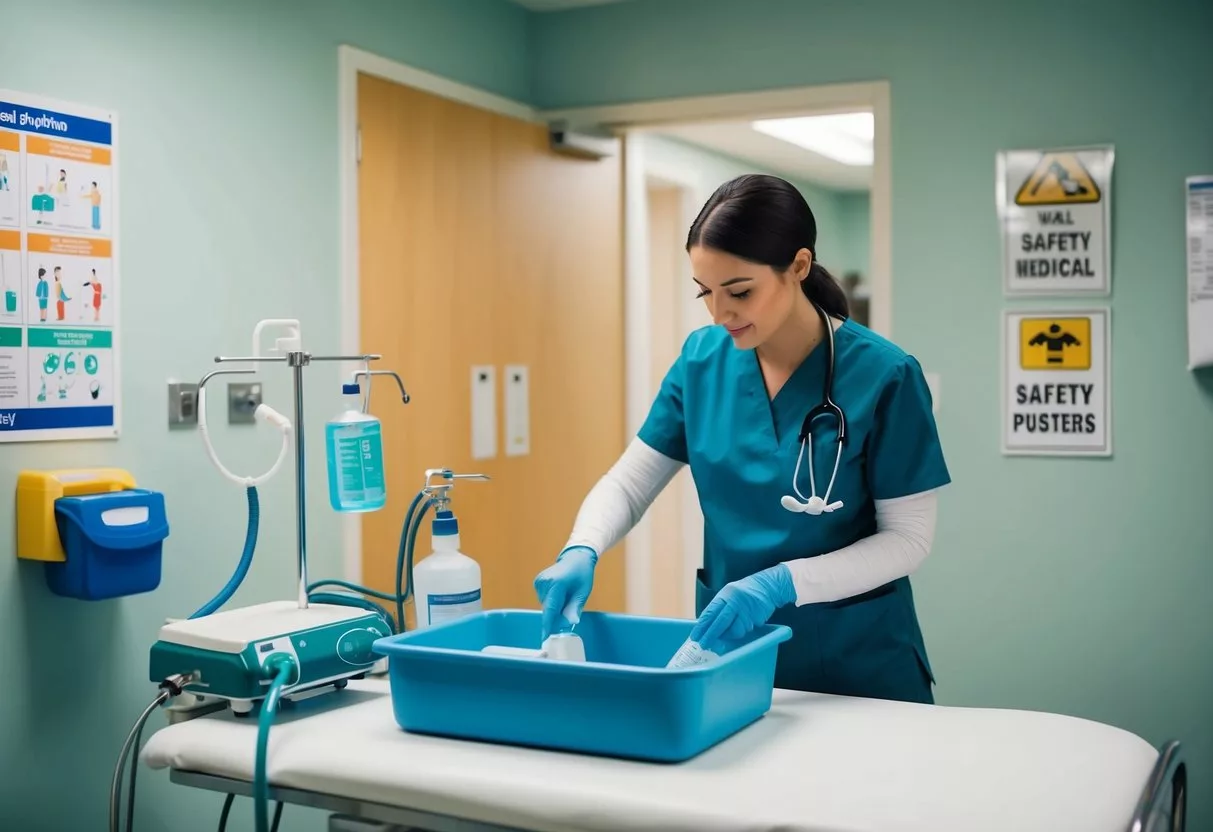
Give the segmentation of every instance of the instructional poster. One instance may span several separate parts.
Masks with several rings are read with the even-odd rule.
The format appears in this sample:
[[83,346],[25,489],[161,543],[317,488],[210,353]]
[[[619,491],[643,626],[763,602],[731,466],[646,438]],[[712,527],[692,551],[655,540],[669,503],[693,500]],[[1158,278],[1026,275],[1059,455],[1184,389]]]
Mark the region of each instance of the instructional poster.
[[1091,310],[1004,311],[1003,432],[1003,454],[1110,456],[1112,451],[1110,380],[1110,310],[1103,308]]
[[0,313],[0,442],[117,437],[119,421],[117,326],[118,285],[116,216],[116,118],[109,112],[0,90],[0,287],[4,291]]
[[1112,146],[1068,149],[1003,151],[998,154],[996,187],[1002,236],[1004,293],[1008,295],[1109,295],[1111,288],[1111,190],[1114,153]]
[[1205,367],[1213,367],[1213,176],[1197,176],[1187,178],[1185,185],[1188,288],[1188,339],[1189,347],[1188,370]]

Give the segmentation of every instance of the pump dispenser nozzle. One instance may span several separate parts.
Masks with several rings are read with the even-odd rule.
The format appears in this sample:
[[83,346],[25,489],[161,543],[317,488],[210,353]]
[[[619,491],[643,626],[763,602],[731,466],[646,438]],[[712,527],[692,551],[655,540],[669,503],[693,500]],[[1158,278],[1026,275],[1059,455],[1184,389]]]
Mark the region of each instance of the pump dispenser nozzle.
[[[435,510],[439,512],[445,511],[449,513],[450,499],[450,491],[454,486],[456,480],[483,481],[492,481],[488,475],[480,474],[458,474],[448,469],[427,469],[425,484],[423,491],[433,502]],[[431,481],[437,477],[444,481],[436,484]]]

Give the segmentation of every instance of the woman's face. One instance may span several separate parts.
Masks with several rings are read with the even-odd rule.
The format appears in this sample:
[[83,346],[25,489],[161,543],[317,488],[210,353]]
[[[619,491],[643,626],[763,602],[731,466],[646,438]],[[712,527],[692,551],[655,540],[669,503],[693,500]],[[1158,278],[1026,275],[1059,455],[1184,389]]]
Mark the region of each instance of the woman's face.
[[800,284],[812,264],[808,249],[802,249],[786,272],[779,272],[766,265],[756,264],[714,249],[696,245],[689,252],[693,275],[699,295],[703,298],[715,323],[726,328],[738,349],[752,349],[761,345],[785,324],[802,292]]

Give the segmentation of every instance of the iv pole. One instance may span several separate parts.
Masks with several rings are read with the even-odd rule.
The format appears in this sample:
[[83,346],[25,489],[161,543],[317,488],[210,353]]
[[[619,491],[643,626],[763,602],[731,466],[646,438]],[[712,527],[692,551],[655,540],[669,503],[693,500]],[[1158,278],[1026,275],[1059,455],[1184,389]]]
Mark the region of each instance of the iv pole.
[[[228,357],[216,356],[213,361],[221,363],[285,362],[293,371],[294,419],[297,558],[299,583],[298,590],[298,607],[305,610],[308,606],[307,587],[308,583],[307,570],[305,459],[304,422],[303,369],[315,361],[358,362],[366,366],[367,362],[380,360],[383,356],[376,354],[369,354],[349,356],[316,356],[300,349],[278,356]],[[396,371],[384,370],[371,372],[361,371],[356,376],[367,375],[369,401],[370,375],[388,375],[394,378],[400,390],[403,403],[408,404],[411,399]],[[211,373],[254,373],[251,367]]]

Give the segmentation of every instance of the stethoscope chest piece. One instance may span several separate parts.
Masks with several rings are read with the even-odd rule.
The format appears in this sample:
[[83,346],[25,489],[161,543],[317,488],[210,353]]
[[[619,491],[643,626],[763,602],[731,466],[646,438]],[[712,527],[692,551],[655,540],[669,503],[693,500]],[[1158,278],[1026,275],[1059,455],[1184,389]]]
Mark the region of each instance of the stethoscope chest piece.
[[831,512],[843,506],[843,501],[837,501],[827,504],[824,498],[815,495],[810,497],[804,502],[790,495],[784,495],[781,499],[781,505],[789,511],[796,513],[803,513],[816,516],[826,512]]

